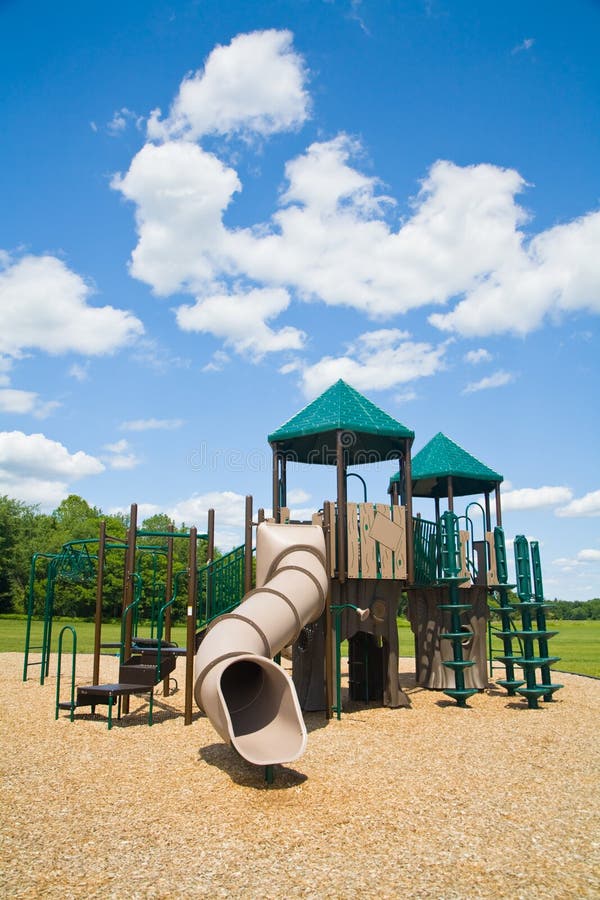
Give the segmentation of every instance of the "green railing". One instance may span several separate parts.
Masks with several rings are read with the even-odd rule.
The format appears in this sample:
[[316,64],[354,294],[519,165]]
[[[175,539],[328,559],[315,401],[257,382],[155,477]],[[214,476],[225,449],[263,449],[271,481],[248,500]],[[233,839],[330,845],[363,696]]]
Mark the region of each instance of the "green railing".
[[223,556],[202,566],[198,573],[198,627],[203,627],[210,623],[213,619],[230,611],[239,605],[244,595],[245,553],[245,546],[241,545]]
[[438,576],[438,533],[436,523],[417,517],[413,517],[415,584],[430,584],[436,581]]

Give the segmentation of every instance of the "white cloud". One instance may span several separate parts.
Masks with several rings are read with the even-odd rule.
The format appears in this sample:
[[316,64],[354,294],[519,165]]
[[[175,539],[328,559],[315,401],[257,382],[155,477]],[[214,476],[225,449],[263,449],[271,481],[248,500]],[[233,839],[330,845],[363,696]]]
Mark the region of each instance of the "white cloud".
[[520,52],[526,51],[530,49],[535,43],[535,38],[526,38],[514,47],[511,52],[514,55]]
[[215,372],[222,371],[225,366],[230,362],[230,358],[228,354],[221,350],[217,350],[213,354],[210,360],[206,365],[202,367],[202,372]]
[[95,355],[110,353],[131,342],[134,337],[143,332],[142,323],[131,313],[108,306],[92,307],[88,303],[92,290],[79,275],[72,271],[58,258],[50,256],[25,256],[0,273],[0,353],[18,358],[25,349],[38,349],[55,355],[72,351],[84,354]]
[[557,505],[569,501],[572,496],[572,492],[567,486],[543,486],[539,488],[529,488],[517,489],[502,493],[502,509],[507,510],[519,510],[543,508]]
[[464,361],[471,365],[477,365],[481,363],[491,361],[492,357],[490,352],[483,348],[469,351],[463,357]]
[[30,414],[37,418],[41,419],[45,418],[61,405],[58,401],[41,401],[37,392],[6,388],[0,390],[0,413],[23,414]]
[[11,368],[12,370],[13,361],[10,357],[2,356],[0,354],[0,386],[8,386],[11,380],[10,376]]
[[126,439],[122,439],[116,442],[104,445],[104,449],[108,451],[109,455],[103,458],[110,468],[117,470],[129,470],[134,468],[141,462],[132,450],[129,443]]
[[304,490],[299,488],[295,489],[287,491],[287,501],[288,505],[296,505],[304,503],[310,499],[311,495]]
[[120,135],[126,128],[131,121],[139,131],[144,123],[143,117],[139,116],[134,112],[124,107],[114,113],[112,119],[107,125],[107,130],[110,135],[115,136]]
[[75,379],[80,382],[86,381],[89,377],[89,363],[86,362],[85,364],[73,363],[70,367],[68,371],[69,376]]
[[600,515],[600,490],[596,490],[588,493],[581,498],[573,499],[566,506],[556,510],[556,515],[562,517],[591,517]]
[[349,348],[346,355],[339,357],[326,356],[313,365],[305,366],[302,372],[302,385],[305,395],[309,398],[316,396],[341,377],[360,391],[369,390],[385,390],[416,379],[434,374],[443,369],[446,344],[441,344],[435,347],[427,343],[417,343],[407,340],[408,334],[396,329],[383,329],[361,335]]
[[28,434],[18,431],[0,432],[0,495],[5,494],[29,503],[38,503],[44,508],[54,508],[67,494],[70,483],[84,477],[98,474],[104,471],[104,466],[100,460],[81,451],[70,453],[64,445],[41,434]]
[[517,252],[508,255],[461,300],[450,313],[430,315],[430,322],[444,331],[458,332],[464,336],[482,336],[506,332],[524,335],[541,326],[546,318],[557,319],[568,313],[581,310],[600,314],[600,257],[596,251],[600,243],[600,212],[595,212],[563,225],[556,226],[535,236],[527,246],[523,243]]
[[578,552],[577,557],[579,561],[586,562],[592,562],[590,563],[600,562],[600,550],[590,548],[586,548]]
[[507,385],[515,380],[515,374],[503,370],[499,370],[491,375],[483,378],[476,382],[471,382],[464,388],[463,393],[471,393],[483,390],[496,388]]
[[175,430],[179,428],[184,424],[184,420],[180,419],[167,419],[149,418],[147,419],[140,419],[124,421],[120,426],[120,430],[138,432],[152,430]]
[[160,109],[153,112],[148,123],[148,136],[152,141],[184,137],[192,140],[207,134],[233,135],[237,133],[267,135],[296,128],[308,117],[309,98],[305,88],[307,73],[302,59],[292,48],[292,35],[289,31],[267,30],[238,35],[227,46],[218,46],[209,54],[203,69],[188,76],[183,80],[166,119],[160,120]]
[[238,353],[248,355],[255,360],[260,360],[266,353],[302,349],[306,335],[297,328],[287,326],[275,331],[267,325],[267,321],[276,317],[289,306],[290,298],[286,290],[278,289],[255,289],[242,293],[231,294],[219,293],[198,299],[193,306],[180,306],[176,312],[177,323],[182,330],[209,333],[222,339]]

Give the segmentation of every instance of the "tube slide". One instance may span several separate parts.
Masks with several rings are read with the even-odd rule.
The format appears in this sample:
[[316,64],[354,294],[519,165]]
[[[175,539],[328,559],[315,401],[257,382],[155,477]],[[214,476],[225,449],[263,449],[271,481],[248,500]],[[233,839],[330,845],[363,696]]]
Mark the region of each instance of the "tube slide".
[[323,529],[318,525],[285,525],[263,522],[257,528],[257,588],[249,592],[236,610],[217,619],[210,626],[196,654],[194,694],[197,704],[207,715],[216,731],[248,761],[260,766],[294,761],[304,752],[307,734],[294,685],[283,669],[271,660],[283,648],[296,640],[304,626],[317,620],[324,611],[328,587]]

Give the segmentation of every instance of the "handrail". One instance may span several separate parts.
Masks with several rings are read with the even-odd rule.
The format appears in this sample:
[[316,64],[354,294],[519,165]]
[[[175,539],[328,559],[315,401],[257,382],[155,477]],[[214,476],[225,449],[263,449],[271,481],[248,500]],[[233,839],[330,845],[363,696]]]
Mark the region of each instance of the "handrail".
[[72,643],[71,654],[72,658],[71,673],[70,704],[70,722],[74,721],[75,700],[74,702],[77,643],[77,635],[74,627],[70,625],[66,625],[60,630],[58,641],[58,650],[56,696],[55,709],[55,719],[58,719],[59,712],[60,692],[61,669],[63,636],[66,631],[70,631],[72,638]]
[[121,617],[121,633],[120,652],[119,657],[121,666],[125,661],[124,657],[125,653],[125,639],[126,623],[127,617],[130,611],[137,608],[141,599],[141,591],[142,581],[141,576],[137,573],[132,573],[131,577],[132,577],[135,586],[134,591],[134,597],[131,603],[124,610]]
[[156,655],[157,683],[160,681],[161,669],[162,633],[163,633],[164,617],[166,610],[172,606],[177,598],[180,579],[189,573],[187,569],[183,569],[174,574],[174,585],[172,597],[160,607],[157,620],[157,651]]
[[29,658],[31,635],[31,625],[34,613],[35,599],[34,589],[35,589],[35,572],[37,560],[41,558],[48,559],[54,559],[57,554],[37,552],[32,555],[30,567],[30,572],[28,589],[27,612],[27,620],[25,638],[24,656],[23,677],[23,681],[27,681],[27,670],[30,665],[43,665],[43,658],[41,663],[29,663]]
[[341,714],[342,710],[341,701],[341,613],[346,610],[354,610],[361,619],[365,618],[365,612],[368,617],[368,610],[362,609],[351,603],[344,603],[346,604],[331,605],[330,609],[334,614],[335,619],[336,665],[336,706],[332,708],[332,712],[336,712],[338,721],[341,720]]

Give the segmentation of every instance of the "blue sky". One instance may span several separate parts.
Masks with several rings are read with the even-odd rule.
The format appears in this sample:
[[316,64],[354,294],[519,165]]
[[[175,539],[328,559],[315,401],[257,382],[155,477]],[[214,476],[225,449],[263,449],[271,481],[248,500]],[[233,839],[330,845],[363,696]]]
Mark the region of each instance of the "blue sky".
[[[284,2],[115,2],[58,4],[4,0],[0,5],[0,101],[4,126],[0,150],[0,491],[51,510],[71,491],[108,511],[139,503],[143,514],[160,510],[204,528],[208,506],[216,506],[218,542],[229,547],[240,537],[245,493],[254,494],[256,506],[270,504],[270,457],[266,436],[340,376],[416,432],[415,451],[441,430],[502,475],[506,532],[540,539],[547,595],[584,600],[600,592],[600,527],[598,314],[600,310],[600,3],[577,0],[566,10],[560,3],[457,4],[435,0],[288,0]],[[296,510],[313,510],[335,494],[332,470],[298,467],[288,477]],[[367,471],[370,500],[384,500],[391,464]]]

